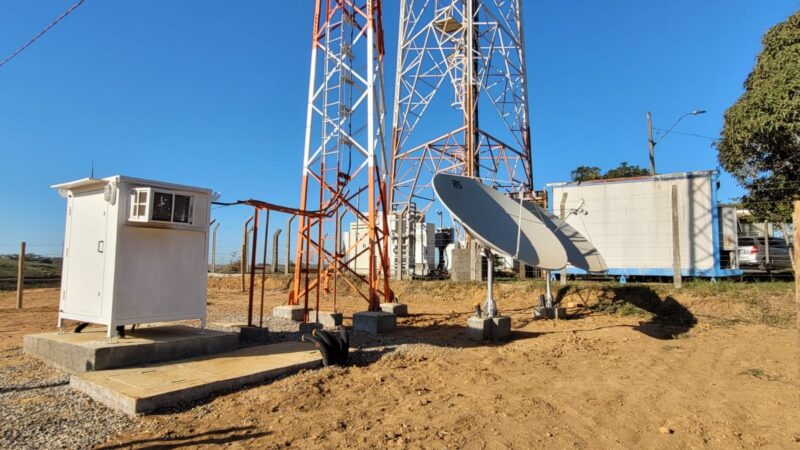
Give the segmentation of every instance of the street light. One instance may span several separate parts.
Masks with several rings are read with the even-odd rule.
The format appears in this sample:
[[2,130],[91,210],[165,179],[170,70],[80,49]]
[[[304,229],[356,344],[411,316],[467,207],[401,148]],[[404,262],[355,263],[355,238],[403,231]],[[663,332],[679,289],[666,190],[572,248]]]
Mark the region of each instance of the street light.
[[648,131],[649,157],[650,161],[650,174],[655,176],[655,164],[654,147],[660,142],[676,127],[681,120],[688,116],[693,116],[705,114],[706,110],[694,110],[684,114],[677,119],[673,125],[662,134],[660,138],[656,141],[653,140],[653,131],[651,115],[649,111],[646,114],[647,117]]

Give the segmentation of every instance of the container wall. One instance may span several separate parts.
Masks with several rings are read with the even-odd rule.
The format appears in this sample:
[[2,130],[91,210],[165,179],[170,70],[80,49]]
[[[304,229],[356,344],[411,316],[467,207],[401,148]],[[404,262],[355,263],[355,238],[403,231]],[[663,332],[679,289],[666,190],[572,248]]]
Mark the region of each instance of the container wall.
[[566,210],[576,209],[583,202],[582,210],[587,214],[571,214],[566,221],[593,243],[612,269],[629,269],[631,275],[645,270],[655,275],[660,270],[671,271],[673,263],[673,249],[671,191],[673,185],[677,186],[682,270],[713,270],[715,266],[714,253],[714,233],[712,207],[712,183],[710,175],[685,178],[632,180],[581,185],[553,186],[551,201],[558,215],[562,194],[567,193]]

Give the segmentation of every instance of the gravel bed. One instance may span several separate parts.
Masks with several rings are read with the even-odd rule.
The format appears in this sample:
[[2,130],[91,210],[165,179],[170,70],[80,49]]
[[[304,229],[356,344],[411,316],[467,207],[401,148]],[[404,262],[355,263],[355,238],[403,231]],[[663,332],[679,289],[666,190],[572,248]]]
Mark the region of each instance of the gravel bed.
[[[37,449],[89,448],[104,443],[113,435],[138,423],[136,419],[110,409],[69,387],[69,374],[23,354],[22,349],[12,349],[0,352],[0,359],[4,360],[5,365],[0,367],[0,448]],[[405,353],[416,346],[419,340],[398,336],[393,337],[350,331],[351,344],[350,364],[368,365],[390,353]],[[302,334],[296,331],[298,325],[286,319],[264,316],[264,325],[270,329],[269,342],[299,341]],[[235,313],[217,313],[209,323],[209,328],[224,331],[239,331],[234,327],[220,324],[246,324],[246,316]]]
[[112,435],[134,424],[136,420],[93,401],[87,396],[70,389],[69,384],[69,374],[49,366],[33,358],[23,355],[21,349],[3,352],[0,356],[8,364],[0,368],[0,448],[35,449],[90,448],[104,442]]

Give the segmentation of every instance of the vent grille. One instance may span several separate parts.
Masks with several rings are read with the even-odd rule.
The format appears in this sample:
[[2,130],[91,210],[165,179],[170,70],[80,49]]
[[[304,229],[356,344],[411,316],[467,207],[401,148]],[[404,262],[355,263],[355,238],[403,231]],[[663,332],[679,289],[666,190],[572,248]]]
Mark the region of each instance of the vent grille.
[[191,215],[191,197],[189,196],[175,194],[174,199],[173,222],[182,223],[190,223]]
[[152,220],[169,222],[172,221],[173,205],[173,194],[160,192],[154,192]]

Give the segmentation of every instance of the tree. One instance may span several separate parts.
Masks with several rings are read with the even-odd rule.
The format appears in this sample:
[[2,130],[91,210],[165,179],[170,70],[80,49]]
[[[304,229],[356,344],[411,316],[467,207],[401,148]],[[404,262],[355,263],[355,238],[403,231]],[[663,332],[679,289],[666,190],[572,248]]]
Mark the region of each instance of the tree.
[[762,40],[763,48],[756,61],[755,67],[744,82],[744,93],[725,113],[721,139],[716,145],[719,160],[723,168],[730,173],[747,192],[741,199],[742,206],[750,210],[756,220],[783,223],[791,221],[792,200],[800,199],[800,10],[783,22],[776,25],[765,34]]
[[593,166],[578,166],[575,170],[571,171],[571,179],[575,182],[579,182],[599,179],[602,178],[600,168]]
[[626,162],[622,162],[618,167],[608,170],[603,177],[606,179],[623,178],[643,176],[649,175],[649,171],[637,165],[630,165]]
[[580,166],[571,172],[571,179],[575,182],[579,182],[602,179],[625,178],[649,175],[649,171],[637,165],[630,165],[626,162],[621,162],[619,166],[608,170],[605,174],[601,174],[601,169],[594,166]]

